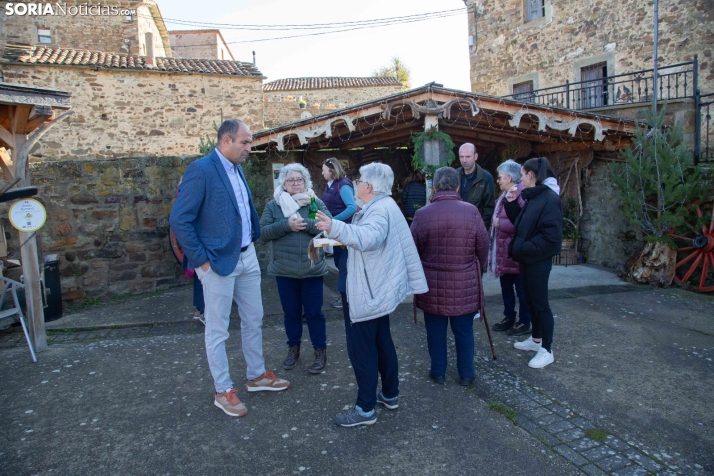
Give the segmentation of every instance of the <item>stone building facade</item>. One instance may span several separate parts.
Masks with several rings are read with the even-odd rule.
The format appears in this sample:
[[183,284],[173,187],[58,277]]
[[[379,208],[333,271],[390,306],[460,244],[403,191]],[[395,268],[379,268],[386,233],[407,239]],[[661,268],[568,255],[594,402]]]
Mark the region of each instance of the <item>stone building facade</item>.
[[[0,50],[8,44],[40,45],[51,48],[65,48],[137,55],[147,55],[147,38],[153,43],[153,55],[160,57],[171,57],[169,36],[157,4],[152,0],[107,0],[100,2],[70,0],[65,2],[46,3],[52,7],[54,14],[18,14],[8,15],[5,6],[10,2],[0,2]],[[91,4],[95,9],[87,11],[79,7],[87,8]]]
[[6,82],[59,89],[71,92],[74,114],[47,133],[31,152],[30,162],[75,159],[101,159],[131,157],[169,156],[198,154],[199,138],[213,132],[213,122],[219,122],[221,117],[238,117],[257,130],[262,129],[262,74],[252,64],[230,61],[190,60],[156,58],[156,65],[148,65],[144,57],[108,54],[78,50],[16,47],[6,49],[0,61],[0,70]]
[[[69,300],[144,292],[187,283],[169,247],[168,217],[178,184],[186,165],[198,157],[200,139],[214,133],[213,124],[220,122],[221,116],[242,118],[255,130],[263,129],[262,74],[251,63],[211,60],[189,60],[157,57],[151,65],[144,56],[21,45],[7,45],[0,56],[0,76],[5,82],[49,87],[71,92],[74,113],[47,132],[30,153],[30,178],[48,212],[48,221],[41,231],[44,254],[57,253],[60,263],[63,298]],[[257,194],[257,203],[266,203],[259,191],[272,189],[272,178],[265,161],[256,160],[251,174]],[[11,258],[19,258],[18,238],[14,229],[5,223],[9,236],[8,245]],[[266,259],[264,251],[259,250],[262,260]]]
[[402,84],[394,78],[384,77],[310,77],[306,78],[291,78],[276,80],[264,84],[264,122],[266,127],[270,128],[319,114],[322,112],[358,104],[382,97],[398,93],[403,89]]
[[235,60],[220,31],[216,29],[205,29],[203,30],[184,30],[170,31],[169,36],[171,47],[173,57],[179,58],[233,60]]
[[[532,82],[533,90],[581,80],[583,68],[601,65],[609,76],[652,68],[653,46],[653,3],[634,0],[599,0],[595,2],[557,2],[550,0],[466,0],[468,15],[472,91],[501,96],[514,93],[514,85]],[[697,53],[700,64],[700,88],[702,92],[714,92],[714,10],[709,0],[660,0],[659,5],[659,63],[663,66],[692,61]]]

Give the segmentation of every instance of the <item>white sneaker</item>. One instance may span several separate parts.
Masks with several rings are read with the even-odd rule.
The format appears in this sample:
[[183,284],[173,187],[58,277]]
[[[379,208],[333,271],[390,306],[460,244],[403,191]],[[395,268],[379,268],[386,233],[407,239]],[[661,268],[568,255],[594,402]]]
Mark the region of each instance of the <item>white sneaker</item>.
[[514,347],[519,350],[530,351],[536,352],[540,351],[542,345],[541,342],[537,342],[533,341],[532,337],[530,337],[524,341],[514,343]]
[[205,319],[203,313],[199,312],[201,311],[196,310],[194,313],[193,318],[199,321],[203,324],[205,325]]
[[532,368],[541,369],[554,362],[554,358],[553,353],[548,351],[544,348],[541,347],[537,354],[531,359],[528,365]]

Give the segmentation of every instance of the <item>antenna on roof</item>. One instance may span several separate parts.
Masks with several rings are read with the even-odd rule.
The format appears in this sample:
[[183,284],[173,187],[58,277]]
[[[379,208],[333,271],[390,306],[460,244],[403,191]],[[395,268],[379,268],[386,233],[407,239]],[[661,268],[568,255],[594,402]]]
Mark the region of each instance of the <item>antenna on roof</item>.
[[252,51],[253,59],[253,63],[255,67],[256,64],[256,55],[255,51]]

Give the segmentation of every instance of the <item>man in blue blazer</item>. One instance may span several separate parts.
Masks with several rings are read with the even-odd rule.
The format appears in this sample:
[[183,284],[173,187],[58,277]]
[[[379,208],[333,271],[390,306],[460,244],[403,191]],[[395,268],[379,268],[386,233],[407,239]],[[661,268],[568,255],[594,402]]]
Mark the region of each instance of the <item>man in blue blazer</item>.
[[225,342],[229,335],[228,331],[232,301],[236,301],[241,319],[242,346],[247,368],[246,387],[247,392],[285,390],[291,385],[288,381],[277,378],[272,371],[266,371],[262,350],[262,330],[263,310],[260,284],[261,274],[253,242],[260,237],[259,218],[241,166],[251,150],[252,134],[247,125],[240,120],[228,119],[218,129],[216,149],[208,155],[190,164],[185,171],[170,217],[170,225],[203,286],[205,302],[205,343],[209,367],[213,377],[216,392],[214,404],[230,416],[244,416],[247,412],[246,406],[239,400],[230,377]]

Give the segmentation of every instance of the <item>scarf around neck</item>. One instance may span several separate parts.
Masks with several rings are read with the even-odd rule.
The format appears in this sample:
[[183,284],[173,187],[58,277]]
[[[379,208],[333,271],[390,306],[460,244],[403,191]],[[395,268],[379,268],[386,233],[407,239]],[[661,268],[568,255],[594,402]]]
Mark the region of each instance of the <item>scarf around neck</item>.
[[315,194],[312,189],[309,189],[305,192],[292,195],[285,191],[285,190],[281,184],[274,192],[274,198],[276,202],[280,207],[285,218],[292,216],[302,207],[310,204],[311,196]]

